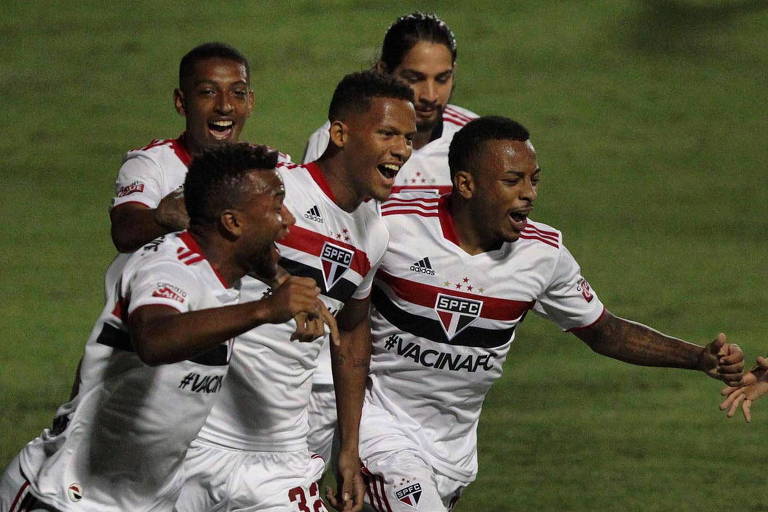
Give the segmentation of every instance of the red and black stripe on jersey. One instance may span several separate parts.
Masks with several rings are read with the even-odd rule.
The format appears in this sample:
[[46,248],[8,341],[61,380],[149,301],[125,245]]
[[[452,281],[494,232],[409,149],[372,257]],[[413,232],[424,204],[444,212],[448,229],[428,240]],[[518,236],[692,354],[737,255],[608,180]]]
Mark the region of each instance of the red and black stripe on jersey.
[[[439,343],[472,347],[488,348],[499,347],[509,342],[517,325],[522,322],[526,314],[534,305],[534,301],[521,301],[485,296],[443,288],[393,276],[381,270],[377,273],[372,296],[372,302],[380,314],[391,324],[404,332]],[[482,302],[482,307],[477,317],[486,327],[471,324],[457,332],[450,339],[439,320],[416,313],[415,309],[422,311],[424,307],[438,314],[434,309],[440,295]],[[416,306],[414,311],[405,310],[410,305]]]
[[[124,328],[104,322],[100,333],[96,340],[97,343],[119,350],[135,353],[135,348],[132,343],[130,335]],[[200,247],[189,232],[184,232],[178,237],[187,247],[187,249],[178,248],[177,253],[177,258],[186,265],[193,265],[205,261],[205,257]],[[229,362],[229,352],[226,342],[187,361],[207,366],[226,366]],[[129,309],[126,300],[120,299],[116,303],[112,313],[116,320],[122,324],[125,322],[125,312]],[[143,247],[146,252],[152,251],[157,252],[159,246],[169,240],[166,236],[161,236]],[[228,286],[221,275],[215,268],[211,267],[214,272],[224,287]]]
[[[370,262],[366,253],[359,248],[345,242],[299,226],[292,226],[287,236],[277,243],[294,251],[281,251],[280,265],[292,275],[313,278],[322,290],[324,295],[345,304],[354,293],[363,277],[367,275],[371,268]],[[354,252],[348,270],[352,270],[361,277],[353,279],[349,272],[345,271],[333,284],[330,289],[326,286],[323,270],[318,264],[323,265],[320,258],[323,248],[327,243]]]

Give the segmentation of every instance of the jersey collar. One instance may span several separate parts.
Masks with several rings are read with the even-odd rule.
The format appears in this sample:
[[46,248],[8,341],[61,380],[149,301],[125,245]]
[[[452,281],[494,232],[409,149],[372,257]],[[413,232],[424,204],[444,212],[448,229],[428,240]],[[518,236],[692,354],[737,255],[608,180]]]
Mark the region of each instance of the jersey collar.
[[460,242],[455,230],[454,222],[450,212],[451,196],[449,192],[448,194],[442,195],[438,203],[438,216],[444,238],[450,241],[460,247]]
[[304,166],[308,171],[310,175],[320,188],[325,194],[327,196],[336,204],[338,204],[334,195],[328,183],[324,174],[315,161],[304,165]]
[[172,140],[171,145],[172,149],[185,166],[189,167],[192,159],[187,147],[185,140],[187,135],[185,131],[176,139]]
[[192,252],[200,256],[200,260],[195,259],[193,260],[187,259],[187,264],[194,261],[206,260],[216,276],[224,287],[225,288],[230,288],[231,286],[221,274],[207,259],[201,248],[195,238],[190,232],[185,230],[178,235],[181,240],[187,247]]

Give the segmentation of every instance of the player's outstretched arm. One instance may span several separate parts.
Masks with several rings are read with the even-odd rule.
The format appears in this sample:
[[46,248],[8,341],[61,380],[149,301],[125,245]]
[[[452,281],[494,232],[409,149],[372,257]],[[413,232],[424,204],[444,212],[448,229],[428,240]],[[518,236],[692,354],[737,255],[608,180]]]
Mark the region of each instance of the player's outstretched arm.
[[598,322],[591,326],[571,331],[597,353],[633,364],[648,366],[671,367],[699,370],[714,378],[722,380],[730,385],[737,385],[741,380],[743,369],[743,354],[738,345],[727,343],[725,335],[721,333],[715,340],[704,347],[665,335],[644,325],[614,316],[606,310]]
[[356,512],[362,510],[365,489],[362,478],[360,460],[358,450],[360,420],[371,351],[371,337],[369,320],[370,300],[352,300],[347,302],[337,318],[342,342],[338,345],[331,345],[332,368],[336,394],[340,447],[337,463],[338,474],[337,478],[338,488],[335,494],[330,490],[327,494],[328,501],[335,509],[347,512]]
[[183,230],[188,226],[189,221],[182,192],[175,191],[169,194],[161,200],[157,207],[153,209],[139,203],[126,203],[118,205],[110,211],[111,229],[111,236],[116,249],[121,252],[132,252],[163,234]]
[[727,411],[726,414],[729,418],[735,415],[740,405],[746,422],[751,422],[751,408],[752,402],[758,399],[768,392],[768,359],[764,357],[757,357],[757,366],[743,376],[741,387],[729,386],[722,389],[720,393],[726,397],[720,405],[720,409]]
[[128,326],[137,354],[143,362],[151,366],[179,362],[199,355],[244,332],[264,323],[284,323],[300,313],[307,313],[317,316],[322,316],[320,308],[325,308],[318,297],[320,290],[312,278],[290,277],[274,290],[272,295],[264,299],[241,304],[181,313],[172,307],[160,305],[148,305],[137,308],[128,318]]

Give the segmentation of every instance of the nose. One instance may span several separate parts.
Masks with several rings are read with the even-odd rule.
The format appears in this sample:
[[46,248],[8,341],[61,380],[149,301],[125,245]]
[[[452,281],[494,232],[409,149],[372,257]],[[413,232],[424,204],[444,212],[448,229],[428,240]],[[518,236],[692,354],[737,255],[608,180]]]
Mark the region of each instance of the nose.
[[296,221],[295,217],[292,214],[286,207],[284,204],[282,208],[281,214],[285,228],[288,228],[294,225]]
[[217,100],[215,104],[215,108],[218,113],[222,114],[226,114],[230,113],[233,109],[233,101],[232,103],[229,93],[223,92],[217,95]]
[[537,198],[537,185],[529,178],[524,180],[523,188],[521,188],[520,197],[525,200],[532,202]]
[[418,96],[418,100],[422,102],[429,103],[436,103],[438,95],[437,92],[438,91],[436,83],[432,80],[426,80],[420,88]]
[[400,160],[404,162],[411,156],[412,148],[405,136],[398,136],[393,144],[390,149],[391,154],[396,157]]

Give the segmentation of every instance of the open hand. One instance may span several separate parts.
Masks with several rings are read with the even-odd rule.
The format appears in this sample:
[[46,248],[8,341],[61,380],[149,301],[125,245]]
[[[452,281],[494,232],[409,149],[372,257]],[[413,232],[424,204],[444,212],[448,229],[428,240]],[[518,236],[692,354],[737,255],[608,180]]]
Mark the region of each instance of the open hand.
[[761,357],[757,357],[757,366],[743,377],[740,387],[734,386],[729,386],[722,389],[720,393],[726,397],[720,405],[720,410],[727,410],[726,414],[729,418],[734,416],[740,405],[746,422],[751,422],[751,408],[752,402],[768,392],[768,359]]

